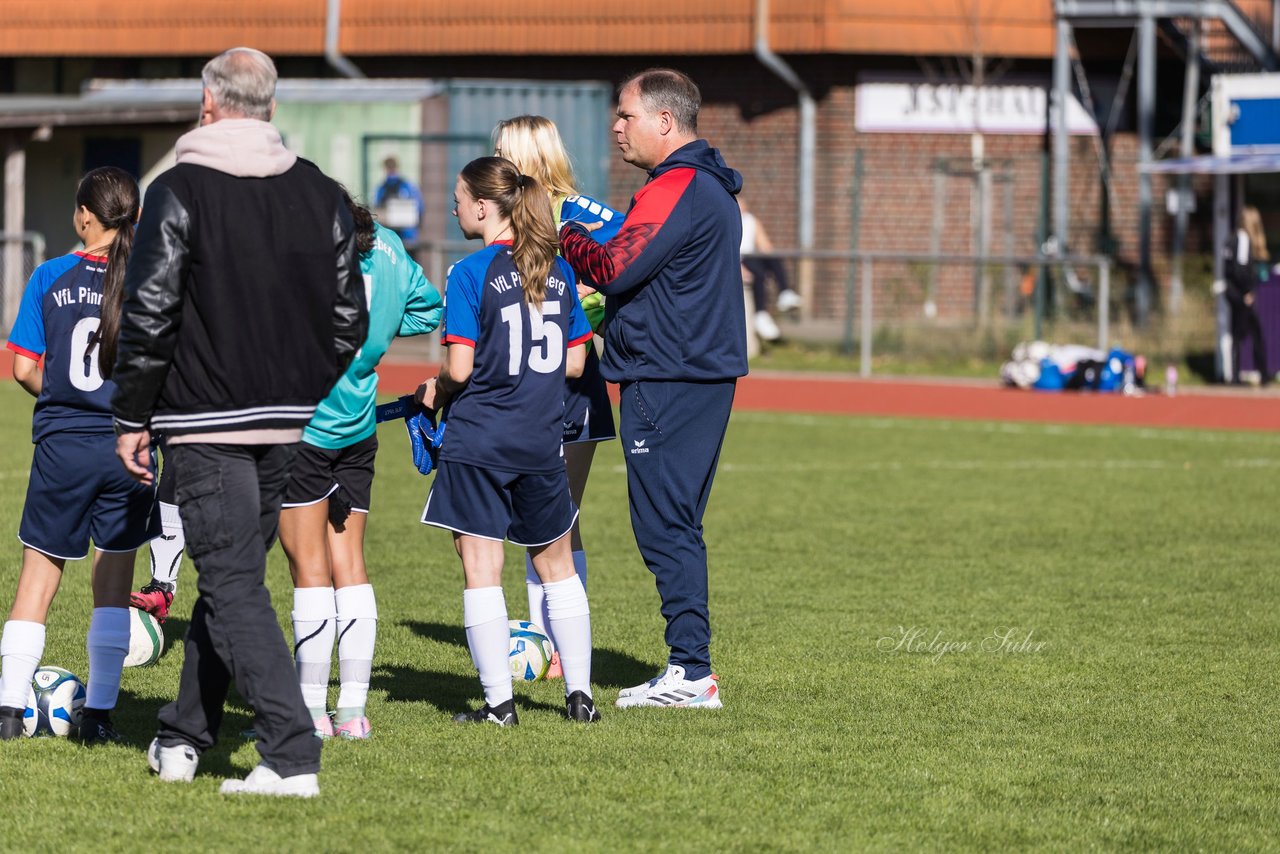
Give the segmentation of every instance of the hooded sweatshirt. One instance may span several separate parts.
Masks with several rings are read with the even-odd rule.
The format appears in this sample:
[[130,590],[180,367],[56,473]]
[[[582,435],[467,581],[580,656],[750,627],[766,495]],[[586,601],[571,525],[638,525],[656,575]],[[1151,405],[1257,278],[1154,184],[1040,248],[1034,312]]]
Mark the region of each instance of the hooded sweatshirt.
[[247,444],[294,442],[366,336],[367,312],[351,217],[336,183],[283,147],[278,131],[267,122],[251,119],[225,119],[186,133],[177,143],[177,165],[156,178],[147,191],[124,283],[125,297],[114,377],[117,387],[111,402],[118,432],[153,428],[174,443],[196,441]]
[[634,195],[619,233],[601,246],[579,224],[565,224],[560,233],[563,255],[581,276],[591,281],[606,295],[605,346],[601,364],[604,377],[613,382],[644,380],[717,381],[747,374],[745,315],[740,262],[741,216],[734,197],[742,188],[742,179],[705,140],[696,140],[681,147],[650,172],[649,181]]

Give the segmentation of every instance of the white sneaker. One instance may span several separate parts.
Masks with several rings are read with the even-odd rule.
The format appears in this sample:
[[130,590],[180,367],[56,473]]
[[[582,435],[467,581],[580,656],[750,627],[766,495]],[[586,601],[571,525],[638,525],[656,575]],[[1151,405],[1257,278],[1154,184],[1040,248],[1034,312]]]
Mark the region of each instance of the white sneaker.
[[757,335],[762,339],[768,341],[773,341],[778,340],[781,336],[780,330],[770,314],[766,311],[758,311],[755,316],[754,324]]
[[777,297],[776,304],[777,310],[781,312],[787,312],[801,308],[803,301],[801,296],[794,290],[787,289],[780,291]]
[[722,708],[717,678],[714,674],[698,680],[685,680],[685,668],[670,663],[664,673],[644,684],[621,690],[615,705],[620,708],[637,707],[669,707],[715,709]]
[[283,778],[266,766],[259,764],[248,775],[244,780],[229,779],[222,783],[220,788],[221,794],[249,794],[275,796],[312,797],[319,795],[318,778],[316,773],[300,774]]
[[147,750],[148,763],[153,772],[157,773],[162,781],[192,783],[198,764],[199,753],[191,745],[180,745],[168,747],[159,746],[158,739],[153,739]]

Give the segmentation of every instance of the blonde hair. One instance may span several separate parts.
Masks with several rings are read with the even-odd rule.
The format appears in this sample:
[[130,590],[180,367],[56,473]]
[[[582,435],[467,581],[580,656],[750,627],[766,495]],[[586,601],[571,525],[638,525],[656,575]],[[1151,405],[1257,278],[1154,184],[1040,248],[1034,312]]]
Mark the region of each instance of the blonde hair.
[[1242,226],[1248,235],[1251,249],[1251,260],[1265,262],[1270,260],[1266,242],[1266,237],[1260,214],[1256,207],[1250,205],[1243,208],[1242,213]]
[[481,157],[467,164],[459,175],[471,198],[492,201],[503,218],[509,220],[513,234],[512,257],[522,280],[524,301],[539,308],[544,300],[547,282],[557,258],[558,238],[549,198],[544,187],[529,175],[521,174],[511,161],[497,157]]
[[495,155],[511,161],[521,173],[532,177],[548,190],[552,197],[564,197],[577,193],[576,181],[567,151],[555,123],[543,116],[523,115],[500,121],[493,131]]

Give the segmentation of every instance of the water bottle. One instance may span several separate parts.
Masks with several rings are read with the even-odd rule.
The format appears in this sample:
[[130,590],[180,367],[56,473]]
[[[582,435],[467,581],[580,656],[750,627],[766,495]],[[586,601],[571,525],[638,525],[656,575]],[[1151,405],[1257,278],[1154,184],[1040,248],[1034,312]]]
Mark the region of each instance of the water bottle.
[[1124,362],[1122,392],[1125,396],[1131,396],[1137,394],[1134,363],[1131,358],[1126,358]]
[[1177,368],[1174,364],[1169,364],[1166,369],[1165,376],[1165,394],[1169,397],[1173,397],[1177,395],[1178,372]]

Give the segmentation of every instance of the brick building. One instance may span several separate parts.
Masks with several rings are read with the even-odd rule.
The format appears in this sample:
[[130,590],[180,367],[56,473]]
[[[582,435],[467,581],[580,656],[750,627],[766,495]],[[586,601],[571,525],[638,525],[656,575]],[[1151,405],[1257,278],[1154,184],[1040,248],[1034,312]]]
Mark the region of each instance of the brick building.
[[[279,0],[270,4],[235,0],[193,8],[177,0],[133,0],[97,5],[94,16],[67,0],[7,0],[0,12],[0,94],[75,93],[88,78],[194,78],[207,57],[235,44],[251,44],[275,56],[285,77],[332,77],[353,66],[371,78],[492,78],[619,81],[631,72],[652,65],[674,65],[693,75],[704,91],[701,131],[747,179],[745,195],[780,247],[800,244],[800,114],[796,92],[756,56],[757,35],[793,69],[816,103],[813,207],[815,248],[973,253],[984,229],[988,252],[1029,254],[1038,247],[1046,141],[1041,119],[1010,133],[998,128],[982,134],[983,180],[973,173],[974,135],[970,132],[860,130],[858,88],[871,79],[923,85],[961,99],[979,66],[991,91],[1048,91],[1054,47],[1054,13],[1052,0],[775,0],[761,21],[754,0],[655,1],[642,5],[599,4],[587,10],[545,0],[492,0],[480,6],[410,0],[346,0],[326,42],[327,4],[321,0]],[[1137,156],[1131,116],[1122,112],[1113,123],[1111,217],[1115,251],[1122,263],[1133,263],[1137,242]],[[1102,212],[1098,137],[1084,133],[1071,138],[1070,233],[1073,250],[1095,251]],[[935,297],[939,316],[971,316],[975,295],[971,273],[937,275],[901,264],[889,310],[915,314],[927,296]],[[1094,97],[1117,91],[1128,38],[1107,33],[1079,39]],[[1166,49],[1159,63],[1157,138],[1174,128],[1181,96],[1181,59]],[[820,264],[812,284],[814,313],[833,316],[842,310],[848,267]],[[609,200],[621,207],[645,176],[616,157],[609,163]],[[1156,214],[1153,234],[1159,262],[1169,241],[1166,215]],[[13,128],[8,146],[27,145],[28,128]],[[1006,276],[992,299],[1012,299]],[[1156,198],[1163,198],[1164,179],[1156,183]]]

